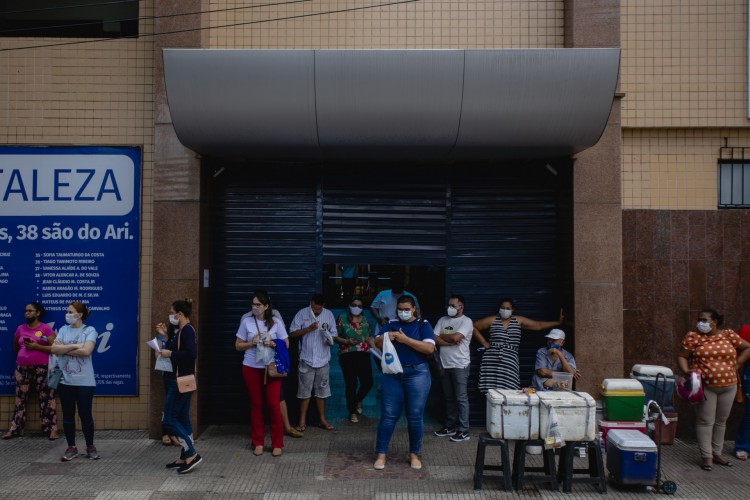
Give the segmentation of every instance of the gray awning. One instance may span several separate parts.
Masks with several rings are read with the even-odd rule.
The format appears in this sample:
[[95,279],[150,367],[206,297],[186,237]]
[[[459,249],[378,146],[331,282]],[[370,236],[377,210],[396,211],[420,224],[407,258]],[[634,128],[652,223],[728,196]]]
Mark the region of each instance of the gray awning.
[[385,160],[541,158],[572,155],[595,144],[604,130],[611,109],[618,76],[619,49],[390,50],[241,50],[165,49],[164,54],[165,77],[171,115],[178,138],[187,147],[205,155],[236,158],[293,160],[322,158]]

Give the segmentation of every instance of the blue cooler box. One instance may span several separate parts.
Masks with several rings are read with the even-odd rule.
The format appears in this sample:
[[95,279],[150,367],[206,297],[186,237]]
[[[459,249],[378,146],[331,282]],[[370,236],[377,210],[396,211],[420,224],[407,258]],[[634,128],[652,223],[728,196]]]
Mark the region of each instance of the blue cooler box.
[[640,382],[644,389],[646,403],[650,400],[655,400],[664,410],[664,406],[671,407],[672,403],[672,398],[675,385],[675,377],[671,369],[667,367],[654,365],[637,364],[633,366],[630,376]]
[[648,436],[637,430],[628,430],[614,429],[609,431],[607,439],[607,468],[618,484],[627,485],[655,485],[657,480],[657,445]]

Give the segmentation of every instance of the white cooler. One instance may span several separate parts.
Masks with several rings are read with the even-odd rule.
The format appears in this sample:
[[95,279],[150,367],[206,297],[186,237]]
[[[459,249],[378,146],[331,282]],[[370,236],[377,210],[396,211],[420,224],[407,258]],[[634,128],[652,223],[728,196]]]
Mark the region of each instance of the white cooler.
[[535,394],[526,394],[518,390],[502,390],[490,389],[487,393],[486,418],[487,430],[491,437],[496,439],[529,440],[539,438],[539,397]]
[[558,426],[564,440],[569,442],[578,441],[594,441],[596,433],[596,402],[590,394],[584,392],[564,391],[538,391],[540,420],[539,427],[540,437],[546,440],[549,422],[550,410],[554,408],[557,418]]

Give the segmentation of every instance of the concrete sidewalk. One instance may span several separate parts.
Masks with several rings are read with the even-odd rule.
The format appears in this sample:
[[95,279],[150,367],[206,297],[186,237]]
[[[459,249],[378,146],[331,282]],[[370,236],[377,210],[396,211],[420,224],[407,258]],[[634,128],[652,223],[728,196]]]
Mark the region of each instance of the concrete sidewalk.
[[[521,497],[567,498],[602,498],[593,485],[574,485],[572,494],[553,492],[545,485],[528,482],[523,492],[502,492],[499,481],[486,481],[482,491],[473,491],[473,467],[480,428],[471,429],[472,440],[460,443],[432,436],[434,424],[425,429],[422,471],[411,470],[406,462],[407,436],[402,419],[392,442],[386,469],[378,472],[372,468],[376,421],[365,416],[358,425],[340,419],[332,421],[337,427],[332,432],[310,427],[302,439],[286,438],[283,457],[273,458],[269,449],[260,457],[253,456],[249,442],[249,429],[240,427],[212,427],[199,437],[196,447],[205,460],[193,473],[180,475],[163,467],[178,457],[179,449],[148,439],[145,431],[103,431],[97,433],[96,444],[103,458],[98,461],[90,461],[82,456],[69,463],[61,463],[60,458],[66,447],[64,438],[51,443],[39,433],[31,432],[21,438],[0,442],[0,499],[32,500],[37,498],[54,499],[138,500],[249,499],[265,500],[342,499],[467,499]],[[697,448],[694,442],[678,440],[674,445],[662,447],[662,477],[678,483],[675,498],[707,499],[724,498],[744,498],[750,490],[750,462],[733,461],[733,468],[715,466],[711,473],[700,469]],[[649,494],[644,487],[616,488],[610,481],[608,498],[642,498]],[[528,456],[532,465],[541,464],[540,456]],[[488,457],[494,457],[495,448],[488,448]],[[727,441],[726,450],[730,453],[732,443]]]

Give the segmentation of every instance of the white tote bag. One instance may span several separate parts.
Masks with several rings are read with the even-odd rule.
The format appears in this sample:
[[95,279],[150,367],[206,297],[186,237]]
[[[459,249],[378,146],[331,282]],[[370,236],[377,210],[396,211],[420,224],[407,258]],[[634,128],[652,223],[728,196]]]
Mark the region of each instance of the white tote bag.
[[384,339],[383,344],[381,364],[382,370],[384,374],[398,374],[404,372],[394,346],[391,340],[388,332],[383,334]]

